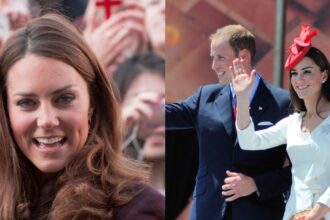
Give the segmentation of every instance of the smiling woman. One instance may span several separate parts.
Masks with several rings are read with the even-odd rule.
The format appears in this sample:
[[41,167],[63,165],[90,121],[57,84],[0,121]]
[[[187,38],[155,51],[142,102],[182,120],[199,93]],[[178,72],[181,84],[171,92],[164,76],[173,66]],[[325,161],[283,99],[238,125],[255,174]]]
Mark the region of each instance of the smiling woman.
[[164,198],[146,184],[147,174],[144,168],[132,161],[121,156],[121,137],[119,124],[117,103],[111,86],[107,80],[100,65],[71,24],[59,15],[47,15],[32,21],[24,28],[16,32],[6,41],[0,53],[0,108],[5,110],[0,112],[0,219],[133,219],[164,219]]
[[74,68],[60,61],[53,59],[31,54],[26,56],[18,61],[9,69],[7,79],[7,97],[8,109],[11,125],[16,142],[19,148],[28,159],[41,171],[46,173],[55,172],[62,170],[69,158],[82,148],[88,136],[88,115],[91,115],[93,109],[90,104],[87,85],[84,80]]
[[280,144],[287,144],[286,148],[292,164],[292,184],[289,198],[286,204],[283,220],[314,219],[330,220],[330,160],[329,162],[330,152],[329,144],[330,138],[329,132],[330,122],[330,82],[329,78],[330,66],[329,62],[325,55],[318,49],[312,46],[311,39],[317,32],[311,30],[310,26],[303,26],[300,35],[294,39],[294,43],[290,48],[290,53],[285,65],[285,69],[289,72],[290,82],[290,92],[292,105],[294,109],[294,113],[283,119],[276,124],[263,130],[255,131],[253,121],[250,120],[249,105],[248,97],[255,73],[255,71],[251,72],[250,76],[246,74],[242,65],[237,59],[233,61],[233,87],[237,96],[237,119],[236,123],[237,137],[241,148],[245,150],[263,150],[273,148]]

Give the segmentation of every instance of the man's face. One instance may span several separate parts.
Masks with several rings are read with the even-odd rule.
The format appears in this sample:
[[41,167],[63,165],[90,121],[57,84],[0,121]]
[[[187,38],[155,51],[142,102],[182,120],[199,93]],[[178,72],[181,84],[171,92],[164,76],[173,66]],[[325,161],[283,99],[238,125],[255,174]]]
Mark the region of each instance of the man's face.
[[233,50],[227,41],[223,39],[215,39],[211,41],[210,55],[212,59],[212,70],[215,71],[218,77],[219,81],[219,83],[226,84],[230,83],[232,79],[231,74],[229,67],[230,66],[232,65],[232,62],[236,57]]

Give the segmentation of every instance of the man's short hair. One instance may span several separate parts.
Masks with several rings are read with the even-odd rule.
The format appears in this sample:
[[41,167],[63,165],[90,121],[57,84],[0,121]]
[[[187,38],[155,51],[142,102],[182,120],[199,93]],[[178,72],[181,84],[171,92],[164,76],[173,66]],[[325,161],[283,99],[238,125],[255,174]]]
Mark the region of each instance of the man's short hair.
[[251,56],[251,63],[256,53],[256,49],[255,36],[247,29],[241,25],[235,24],[237,25],[228,25],[221,28],[217,29],[215,33],[211,34],[209,38],[211,40],[223,39],[228,41],[229,44],[232,48],[236,56],[238,56],[240,50],[245,49],[246,49],[250,52]]

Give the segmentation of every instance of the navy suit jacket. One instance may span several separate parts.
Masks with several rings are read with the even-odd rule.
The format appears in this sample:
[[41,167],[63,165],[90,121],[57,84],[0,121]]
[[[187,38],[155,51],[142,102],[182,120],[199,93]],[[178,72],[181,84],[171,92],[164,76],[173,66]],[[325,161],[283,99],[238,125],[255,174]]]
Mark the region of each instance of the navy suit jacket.
[[[246,151],[241,149],[237,143],[232,106],[232,97],[229,85],[216,84],[201,87],[194,95],[179,103],[166,104],[166,130],[195,128],[198,136],[199,148],[199,163],[193,197],[190,219],[205,220],[222,219],[227,205],[221,193],[221,187],[226,177],[226,170],[236,171],[252,177],[256,183],[258,192],[231,202],[232,212],[232,220],[281,220],[285,207],[283,194],[290,189],[291,181],[291,167],[282,168],[286,155],[285,145],[271,149],[260,151]],[[269,127],[269,122],[274,124],[288,115],[290,102],[287,91],[273,86],[261,79],[253,99],[250,105],[250,113],[257,130]]]

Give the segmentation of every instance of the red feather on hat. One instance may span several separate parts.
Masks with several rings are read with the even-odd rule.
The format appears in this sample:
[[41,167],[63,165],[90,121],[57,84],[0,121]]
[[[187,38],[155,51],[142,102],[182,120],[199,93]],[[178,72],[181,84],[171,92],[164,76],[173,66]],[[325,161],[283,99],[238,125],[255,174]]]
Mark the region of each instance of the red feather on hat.
[[318,32],[317,29],[312,30],[311,31],[310,26],[306,25],[301,27],[301,31],[299,36],[295,38],[293,44],[287,49],[290,53],[289,57],[287,58],[285,66],[285,70],[289,71],[291,69],[304,57],[311,47],[312,46],[311,42],[311,38],[317,35]]

